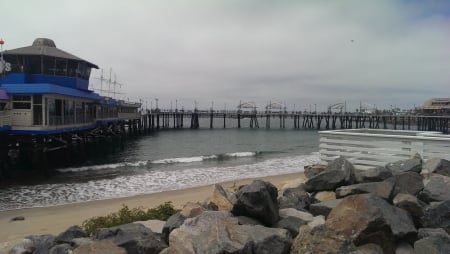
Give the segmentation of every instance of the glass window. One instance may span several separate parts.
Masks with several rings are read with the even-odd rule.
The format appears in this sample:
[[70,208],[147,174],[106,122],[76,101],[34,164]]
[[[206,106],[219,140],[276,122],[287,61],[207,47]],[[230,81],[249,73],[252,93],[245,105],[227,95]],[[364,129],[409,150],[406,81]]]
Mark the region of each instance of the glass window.
[[13,109],[31,109],[31,103],[29,102],[13,102]]
[[29,101],[27,102],[31,101],[31,96],[29,95],[14,95],[13,97],[13,101]]

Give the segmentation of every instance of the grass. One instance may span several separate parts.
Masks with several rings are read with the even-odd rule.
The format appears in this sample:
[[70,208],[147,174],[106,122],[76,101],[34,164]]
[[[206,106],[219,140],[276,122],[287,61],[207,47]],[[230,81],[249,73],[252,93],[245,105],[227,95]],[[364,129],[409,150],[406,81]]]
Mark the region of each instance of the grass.
[[127,205],[122,205],[122,208],[117,212],[112,213],[105,216],[94,217],[86,220],[82,222],[81,228],[89,235],[93,235],[98,229],[103,228],[107,228],[124,224],[130,223],[135,221],[156,220],[161,220],[165,221],[172,215],[178,212],[180,210],[175,209],[171,202],[166,202],[154,208],[146,209],[148,208],[139,207],[130,209]]

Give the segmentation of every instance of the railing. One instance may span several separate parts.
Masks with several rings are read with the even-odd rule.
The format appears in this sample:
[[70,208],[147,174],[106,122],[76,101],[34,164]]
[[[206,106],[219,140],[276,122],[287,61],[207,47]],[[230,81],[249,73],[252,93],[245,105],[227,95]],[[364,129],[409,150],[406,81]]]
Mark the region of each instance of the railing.
[[322,162],[328,162],[340,156],[343,156],[353,163],[357,168],[364,169],[379,166],[385,166],[387,163],[410,158],[413,154],[418,153],[425,160],[438,157],[450,160],[450,135],[446,135],[436,132],[404,131],[366,129],[347,129],[349,130],[319,131],[320,139],[320,143],[319,147],[320,157]]
[[9,113],[9,111],[0,111],[0,128],[4,126],[10,126],[11,124],[11,117]]

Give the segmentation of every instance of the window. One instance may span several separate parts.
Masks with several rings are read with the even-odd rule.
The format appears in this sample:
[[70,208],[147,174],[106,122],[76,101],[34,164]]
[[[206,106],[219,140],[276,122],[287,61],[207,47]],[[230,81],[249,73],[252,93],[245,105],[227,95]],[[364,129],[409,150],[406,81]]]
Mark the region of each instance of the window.
[[14,95],[13,98],[13,109],[31,109],[31,96],[25,95]]

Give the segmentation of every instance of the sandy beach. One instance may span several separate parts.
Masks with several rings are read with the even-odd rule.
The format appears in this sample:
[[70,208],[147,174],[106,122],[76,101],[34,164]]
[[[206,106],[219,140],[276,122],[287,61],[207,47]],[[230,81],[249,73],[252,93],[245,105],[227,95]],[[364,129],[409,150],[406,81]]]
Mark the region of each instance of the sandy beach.
[[[50,207],[23,209],[0,212],[0,254],[4,250],[28,235],[37,234],[58,234],[73,225],[80,225],[85,220],[92,217],[105,215],[109,213],[118,211],[124,204],[131,208],[140,206],[148,208],[152,208],[164,202],[171,201],[175,207],[180,208],[188,202],[201,202],[211,195],[212,185],[156,193],[140,195],[130,197],[95,201]],[[256,179],[262,179],[270,182],[279,188],[283,187],[288,182],[304,179],[304,173],[296,173],[258,178],[245,179],[221,183],[226,188],[247,184]],[[26,219],[22,221],[11,221],[11,219],[18,216],[22,216]]]

